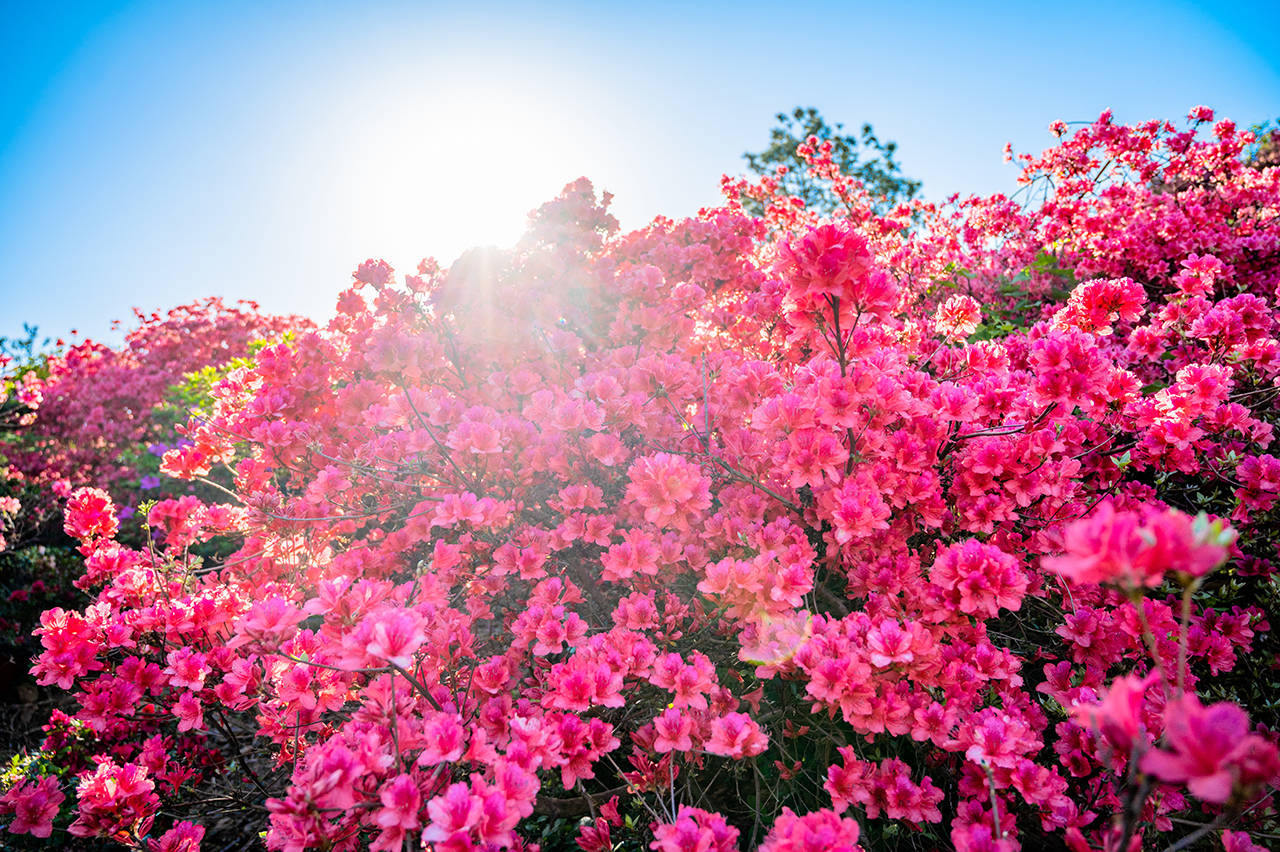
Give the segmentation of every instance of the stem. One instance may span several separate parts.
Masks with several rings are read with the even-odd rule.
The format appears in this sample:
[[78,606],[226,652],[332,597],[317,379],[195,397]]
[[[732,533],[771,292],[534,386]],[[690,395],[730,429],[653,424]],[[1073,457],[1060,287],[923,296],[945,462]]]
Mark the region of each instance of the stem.
[[270,798],[272,794],[266,788],[255,771],[246,759],[238,739],[220,710],[216,714],[216,724],[219,729],[228,739],[237,756],[239,762],[253,784],[263,796]]
[[761,824],[762,819],[760,811],[760,775],[759,768],[753,760],[752,769],[754,790],[753,809],[755,816],[753,823],[752,831],[749,848],[756,848],[756,842]]
[[441,705],[430,694],[426,688],[405,669],[395,664],[388,661],[392,669],[399,673],[406,678],[418,693],[438,712],[443,712]]
[[997,796],[994,773],[992,767],[984,762],[984,769],[987,774],[990,798],[992,808],[993,822],[996,837],[1002,839],[1006,835],[1001,826],[1000,815]]
[[1190,846],[1206,835],[1222,826],[1227,820],[1227,814],[1224,812],[1219,814],[1211,823],[1205,825],[1173,844],[1165,848],[1162,852],[1177,852]]
[[1125,809],[1121,840],[1116,848],[1121,852],[1126,850],[1137,826],[1151,786],[1149,779],[1144,778],[1140,786],[1134,792]]
[[1177,694],[1183,694],[1185,687],[1189,638],[1188,636],[1192,597],[1201,585],[1201,578],[1196,578],[1185,586],[1182,598],[1181,621],[1178,658],[1177,681]]
[[1167,684],[1168,678],[1161,660],[1155,638],[1145,614],[1145,610],[1142,604],[1144,599],[1141,591],[1135,589],[1129,593],[1129,601],[1134,607],[1143,632],[1143,639],[1151,655],[1156,668],[1160,671],[1163,680]]

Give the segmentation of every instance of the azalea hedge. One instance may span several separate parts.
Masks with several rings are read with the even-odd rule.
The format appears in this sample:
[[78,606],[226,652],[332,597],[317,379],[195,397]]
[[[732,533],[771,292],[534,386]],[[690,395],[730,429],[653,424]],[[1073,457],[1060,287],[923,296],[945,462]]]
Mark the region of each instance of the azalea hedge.
[[[531,215],[528,234],[511,250],[472,250],[446,269],[429,260],[405,275],[374,259],[360,265],[327,326],[254,325],[240,361],[193,354],[185,399],[193,414],[157,458],[169,490],[129,519],[110,469],[62,494],[87,603],[43,612],[33,670],[40,686],[67,693],[40,746],[14,758],[0,807],[15,842],[61,846],[98,841],[154,852],[260,844],[271,850],[769,850],[1175,850],[1212,842],[1234,852],[1265,849],[1277,835],[1276,581],[1280,460],[1272,454],[1280,370],[1280,175],[1265,141],[1200,107],[1183,123],[1052,125],[1060,142],[1039,156],[1019,155],[1023,195],[908,203],[884,213],[813,138],[799,152],[842,213],[822,219],[782,192],[782,176],[724,181],[725,204],[624,234],[585,179]],[[29,371],[8,383],[22,419],[70,428],[37,398],[44,378]]]

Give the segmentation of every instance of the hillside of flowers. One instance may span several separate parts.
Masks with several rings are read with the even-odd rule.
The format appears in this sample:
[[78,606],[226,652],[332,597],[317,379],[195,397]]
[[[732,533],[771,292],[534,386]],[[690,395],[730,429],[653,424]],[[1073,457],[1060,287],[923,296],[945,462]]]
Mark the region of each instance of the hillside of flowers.
[[[1056,145],[1038,156],[1019,154],[1020,194],[903,204],[887,212],[812,139],[799,152],[843,211],[824,219],[781,191],[782,175],[724,181],[724,206],[624,233],[585,178],[533,213],[521,242],[399,272],[378,259],[360,263],[326,327],[245,312],[222,339],[180,333],[154,362],[102,346],[8,373],[8,474],[29,489],[0,503],[12,541],[32,499],[59,507],[83,599],[58,601],[39,616],[31,673],[58,701],[40,740],[4,767],[0,821],[13,848],[356,850],[644,850],[683,852],[1268,850],[1280,836],[1280,671],[1271,621],[1279,616],[1280,462],[1273,445],[1280,416],[1280,175],[1273,144],[1198,106],[1184,122],[1052,124]],[[136,383],[145,423],[131,426],[96,400],[121,383]],[[97,358],[119,375],[60,396],[56,376]]]

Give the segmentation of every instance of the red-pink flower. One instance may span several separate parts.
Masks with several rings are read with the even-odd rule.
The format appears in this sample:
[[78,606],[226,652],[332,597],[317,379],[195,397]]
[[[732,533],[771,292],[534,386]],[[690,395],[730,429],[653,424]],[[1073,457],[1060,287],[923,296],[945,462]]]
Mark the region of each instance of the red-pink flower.
[[373,814],[372,821],[383,829],[404,831],[416,828],[420,825],[419,814],[421,803],[421,793],[418,784],[411,775],[402,773],[383,784],[379,793],[379,799],[382,806]]
[[671,751],[689,751],[693,748],[691,736],[694,730],[694,720],[677,708],[668,708],[658,715],[653,722],[655,735],[653,745],[654,750],[660,753]]
[[760,852],[862,852],[862,848],[857,843],[860,833],[858,824],[855,820],[841,817],[829,809],[823,809],[801,816],[784,807],[773,828],[759,848]]
[[790,298],[801,311],[828,309],[823,302],[826,296],[841,300],[840,313],[850,322],[845,328],[852,328],[858,315],[885,317],[895,308],[898,297],[897,287],[888,275],[874,268],[875,260],[865,237],[856,230],[839,225],[829,224],[814,228],[798,239],[781,243],[778,248],[778,267],[790,288]]
[[95,488],[80,488],[71,495],[66,506],[64,528],[67,534],[83,542],[93,538],[113,538],[119,528],[114,504],[110,496],[105,491]]
[[1017,559],[993,545],[972,538],[948,546],[940,551],[930,571],[930,579],[945,591],[947,602],[962,612],[985,618],[993,617],[1002,608],[1015,612],[1019,609],[1028,586],[1027,576]]
[[1236,790],[1248,788],[1260,783],[1274,783],[1280,773],[1280,762],[1275,745],[1250,732],[1248,716],[1238,705],[1223,701],[1205,708],[1195,695],[1187,694],[1168,702],[1164,718],[1166,747],[1148,752],[1142,759],[1141,768],[1167,782],[1185,783],[1192,794],[1205,801],[1220,804],[1227,802]]
[[1083,331],[1103,335],[1111,334],[1113,323],[1117,320],[1131,322],[1139,318],[1147,297],[1141,285],[1129,278],[1097,279],[1082,283],[1073,290],[1066,305],[1055,314],[1053,322],[1060,327],[1073,326]]
[[205,679],[211,670],[208,664],[206,655],[196,651],[189,647],[184,647],[170,652],[167,656],[168,666],[163,672],[169,676],[169,684],[175,687],[198,691],[203,688]]
[[78,786],[79,817],[68,829],[71,834],[82,837],[108,837],[135,827],[143,834],[149,826],[161,801],[154,792],[155,785],[143,767],[131,763],[120,766],[108,759],[99,763],[95,771],[83,776]]
[[413,653],[427,640],[422,625],[422,617],[412,610],[397,609],[386,612],[377,617],[370,640],[366,646],[366,651],[372,656],[386,660],[392,664],[406,669],[413,664]]
[[877,622],[867,633],[867,642],[868,658],[872,665],[882,668],[898,663],[909,663],[915,658],[912,649],[912,634],[895,619],[886,619]]
[[392,281],[394,270],[385,260],[370,258],[361,264],[352,275],[358,282],[381,288]]
[[679,526],[685,526],[710,506],[709,480],[696,465],[679,456],[661,452],[635,460],[628,472],[630,482],[627,488],[627,497],[642,507],[645,521],[659,525],[669,523]]
[[458,760],[462,755],[466,741],[466,732],[459,718],[455,714],[436,712],[432,712],[424,720],[422,730],[424,742],[423,748],[417,760],[418,765],[426,766]]
[[470,784],[459,782],[450,785],[445,793],[430,800],[427,804],[428,814],[430,821],[422,836],[424,841],[439,842],[450,842],[458,835],[468,833],[482,817],[483,800],[473,795]]
[[182,693],[172,708],[172,712],[179,720],[178,728],[180,732],[201,728],[204,724],[202,703],[194,693],[188,691]]
[[658,825],[654,831],[655,839],[648,847],[656,852],[737,852],[739,831],[728,824],[722,816],[689,806],[681,806],[674,823]]
[[52,832],[52,823],[66,797],[59,788],[57,778],[52,776],[44,776],[35,784],[25,781],[12,788],[0,798],[0,812],[9,811],[15,816],[8,828],[9,833],[18,834],[27,833],[40,838],[49,838]]
[[236,624],[236,635],[226,643],[228,647],[235,648],[254,641],[273,646],[288,638],[296,632],[296,624],[306,616],[298,608],[282,597],[272,596],[266,599],[256,602],[250,609]]
[[943,302],[938,308],[933,317],[936,331],[947,340],[962,340],[973,334],[977,329],[982,319],[981,305],[971,297],[963,295],[953,295]]
[[1224,852],[1269,852],[1265,847],[1253,843],[1250,835],[1243,831],[1229,831],[1222,831],[1222,843]]
[[1110,502],[1102,502],[1090,517],[1071,523],[1064,534],[1064,555],[1043,559],[1044,567],[1080,583],[1114,583],[1128,586],[1153,587],[1159,584],[1167,571],[1179,571],[1198,576],[1220,564],[1227,556],[1226,543],[1231,540],[1232,533],[1204,522],[1204,530],[1197,529],[1192,518],[1173,510],[1147,512],[1117,511]]
[[147,852],[200,852],[202,840],[205,834],[205,827],[186,821],[180,821],[160,837],[148,841]]
[[711,720],[711,735],[704,745],[705,750],[710,753],[735,758],[740,758],[758,755],[767,749],[769,741],[756,722],[744,713],[732,712]]
[[585,852],[612,852],[613,846],[609,823],[603,819],[597,818],[594,822],[581,825],[575,842]]
[[1070,708],[1070,712],[1085,725],[1098,731],[1116,748],[1125,753],[1129,752],[1136,741],[1143,737],[1143,725],[1142,712],[1146,690],[1156,678],[1153,674],[1141,679],[1130,675],[1118,678],[1113,682],[1098,704],[1081,705]]

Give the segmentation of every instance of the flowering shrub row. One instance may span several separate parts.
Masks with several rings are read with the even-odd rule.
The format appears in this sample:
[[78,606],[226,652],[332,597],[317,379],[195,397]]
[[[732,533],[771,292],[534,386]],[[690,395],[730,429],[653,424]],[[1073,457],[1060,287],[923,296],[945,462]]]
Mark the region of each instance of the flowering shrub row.
[[[196,481],[230,471],[225,502],[176,497],[151,507],[149,546],[122,544],[114,501],[101,489],[78,489],[67,504],[66,531],[79,540],[92,607],[44,613],[39,681],[75,693],[77,713],[52,720],[46,747],[2,800],[13,833],[110,838],[137,850],[193,850],[218,826],[208,803],[261,823],[268,849],[528,849],[563,842],[533,829],[546,816],[569,821],[577,848],[676,851],[952,848],[964,852],[1183,848],[1211,832],[1236,852],[1275,832],[1274,786],[1280,776],[1266,649],[1280,460],[1268,453],[1277,417],[1280,170],[1250,162],[1252,136],[1198,108],[1185,131],[1163,122],[1124,128],[1105,115],[1022,165],[1034,206],[999,197],[900,207],[883,216],[815,140],[801,150],[847,211],[824,221],[777,192],[777,181],[726,181],[727,205],[623,235],[585,180],[533,214],[528,235],[512,251],[473,250],[446,271],[428,260],[402,278],[380,260],[362,263],[328,327],[265,348],[212,386],[212,404],[162,460],[169,476]],[[237,552],[208,564],[196,555],[201,541],[237,533]],[[762,218],[742,212],[744,197],[762,203]]]
[[228,307],[215,297],[174,308],[165,314],[136,312],[137,323],[119,348],[88,339],[68,344],[58,340],[59,348],[48,355],[33,354],[19,364],[0,356],[0,368],[8,368],[0,384],[0,422],[9,434],[3,444],[3,508],[19,531],[12,544],[19,547],[27,540],[46,537],[40,528],[51,512],[60,514],[62,503],[75,487],[104,487],[129,510],[161,489],[157,457],[177,440],[175,418],[184,423],[189,412],[171,403],[170,395],[188,373],[222,366],[249,353],[254,341],[274,340],[289,331],[311,327],[303,318],[266,315],[250,302]]
[[[52,352],[42,353],[33,346],[15,348],[14,356],[0,355],[0,558],[0,700],[11,704],[30,682],[23,671],[39,646],[30,635],[41,611],[51,604],[80,607],[83,598],[72,585],[78,574],[73,541],[62,532],[61,515],[67,498],[75,488],[93,485],[109,490],[125,520],[143,503],[193,492],[212,497],[216,490],[159,477],[160,455],[182,440],[175,427],[186,422],[204,384],[235,359],[246,356],[258,340],[278,340],[286,331],[310,327],[302,318],[268,316],[248,302],[229,307],[216,299],[204,299],[163,313],[136,314],[137,325],[117,348],[92,340],[60,341]],[[136,523],[126,525],[125,540],[135,545],[143,542]]]

